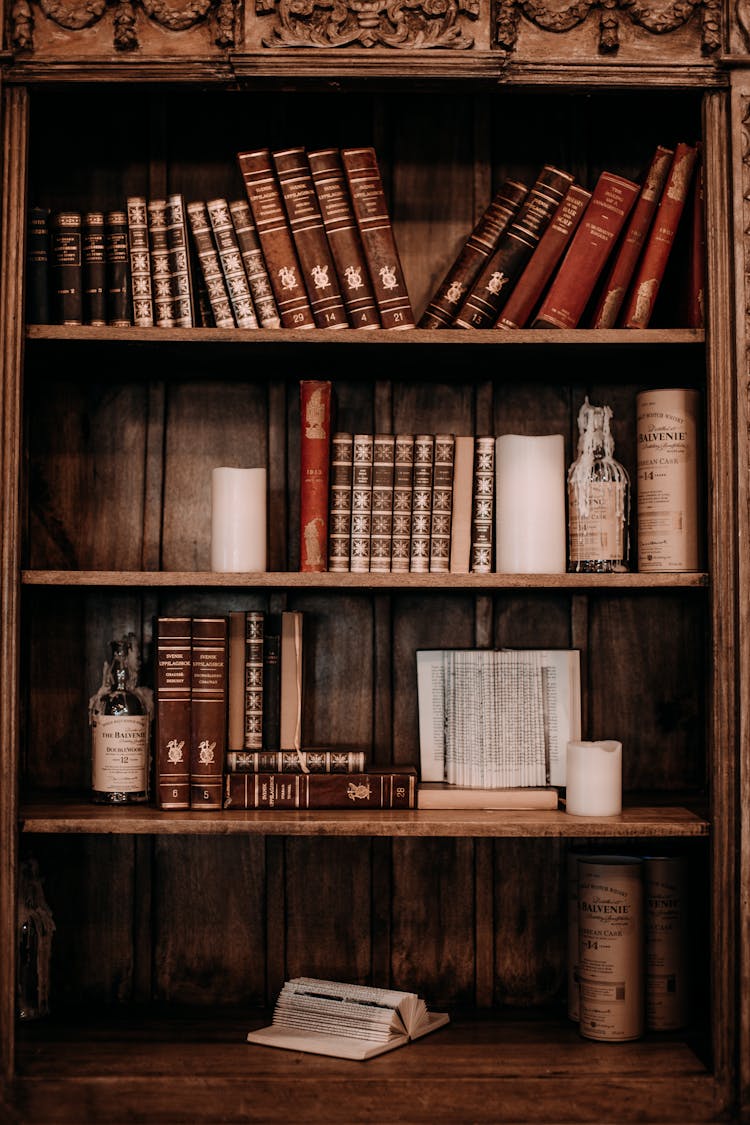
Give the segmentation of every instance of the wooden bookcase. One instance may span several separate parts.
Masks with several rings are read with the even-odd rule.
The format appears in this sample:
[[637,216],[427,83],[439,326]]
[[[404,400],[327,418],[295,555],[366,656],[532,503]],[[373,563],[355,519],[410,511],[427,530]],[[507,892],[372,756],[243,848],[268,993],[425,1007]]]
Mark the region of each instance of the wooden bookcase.
[[[86,18],[14,7],[3,57],[2,344],[3,491],[0,824],[0,1021],[5,1108],[11,1121],[288,1122],[748,1121],[748,956],[747,699],[747,448],[745,139],[747,54],[742,32],[708,4],[658,36],[645,16],[591,12],[570,29],[521,4],[446,6],[451,19],[416,13],[400,48],[386,38],[382,14],[359,20],[351,46],[316,46],[304,17],[278,5],[214,3],[184,14],[122,6]],[[706,332],[680,328],[678,261],[653,326],[644,332],[321,332],[64,328],[23,323],[23,236],[28,205],[114,208],[129,194],[242,197],[234,153],[250,146],[375,144],[417,316],[499,181],[557,163],[589,186],[602,169],[636,177],[657,144],[700,138],[704,148],[709,287]],[[308,670],[304,723],[306,741],[368,749],[375,764],[418,762],[414,650],[447,645],[580,646],[584,673],[584,731],[623,740],[627,810],[618,820],[572,819],[563,813],[165,814],[152,807],[109,810],[87,802],[88,707],[111,636],[133,627],[150,647],[153,615],[253,608],[305,610]],[[367,432],[564,433],[570,461],[582,396],[613,405],[618,456],[635,476],[635,394],[647,386],[690,385],[702,390],[704,570],[688,575],[427,576],[298,574],[298,380],[332,378],[340,428]],[[583,1040],[565,1015],[565,868],[569,848],[686,854],[691,862],[693,1011],[686,1031],[615,1046]],[[258,1049],[245,1044],[245,1031],[263,1021],[284,978],[302,973],[412,988],[453,1016],[449,1029],[364,1065]],[[219,575],[207,571],[211,466],[267,463],[271,503],[269,574]],[[15,1021],[15,867],[24,855],[37,857],[55,920],[50,1018],[32,1025]],[[445,45],[424,49],[414,29],[430,27]]]

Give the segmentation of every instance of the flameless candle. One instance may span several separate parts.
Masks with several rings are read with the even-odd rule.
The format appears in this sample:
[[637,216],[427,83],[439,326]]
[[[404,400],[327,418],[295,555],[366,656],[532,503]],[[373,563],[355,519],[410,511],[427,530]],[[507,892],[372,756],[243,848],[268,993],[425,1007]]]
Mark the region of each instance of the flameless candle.
[[497,571],[501,573],[564,573],[566,568],[565,475],[564,440],[562,435],[524,436],[510,434],[498,436],[496,444],[496,507]]
[[567,746],[566,779],[566,810],[569,814],[584,816],[608,816],[620,814],[622,807],[622,743],[614,740],[569,742]]
[[240,468],[220,467],[212,470],[211,547],[211,569],[215,571],[236,572],[265,571],[267,562],[266,495],[266,468]]

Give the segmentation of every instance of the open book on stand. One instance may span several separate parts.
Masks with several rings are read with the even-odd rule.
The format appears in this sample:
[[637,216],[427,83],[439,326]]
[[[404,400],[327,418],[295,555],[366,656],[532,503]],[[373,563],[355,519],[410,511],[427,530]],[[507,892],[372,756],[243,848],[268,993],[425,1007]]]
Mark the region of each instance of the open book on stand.
[[399,1047],[444,1025],[450,1020],[447,1013],[429,1013],[424,1001],[413,993],[303,977],[287,980],[279,994],[271,1026],[247,1033],[248,1042],[288,1049],[357,1060],[364,1060]]

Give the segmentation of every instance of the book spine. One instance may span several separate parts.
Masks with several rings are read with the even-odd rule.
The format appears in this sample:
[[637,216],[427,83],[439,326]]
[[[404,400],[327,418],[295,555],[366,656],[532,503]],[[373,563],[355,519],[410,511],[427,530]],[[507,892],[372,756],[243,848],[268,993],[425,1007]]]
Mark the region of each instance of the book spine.
[[300,387],[300,572],[318,572],[328,570],[328,528],[329,478],[331,443],[331,403],[332,385],[330,381],[318,380],[302,380]]
[[190,807],[191,684],[192,670],[191,621],[189,617],[158,617],[156,623],[155,652],[155,745],[156,799],[161,809],[184,809]]
[[276,151],[272,154],[289,224],[297,251],[315,323],[320,328],[339,329],[348,327],[348,319],[340,290],[339,280],[324,227],[323,220],[307,157],[303,148]]
[[348,572],[350,567],[350,550],[352,509],[353,435],[347,432],[334,432],[331,441],[330,497],[328,569],[333,572]]
[[94,326],[106,327],[107,321],[107,272],[104,215],[102,211],[90,211],[83,214],[82,241],[83,275],[83,299],[84,323]]
[[26,284],[26,319],[29,324],[50,324],[50,250],[49,209],[42,207],[31,207],[28,212],[26,258],[27,279]]
[[117,327],[131,327],[131,301],[129,267],[129,250],[126,212],[122,210],[108,211],[105,216],[105,236],[107,267],[107,317],[109,325]]
[[495,438],[491,436],[479,436],[475,439],[474,462],[474,473],[472,509],[471,560],[471,572],[476,573],[491,573],[492,569],[493,541],[495,466]]
[[228,752],[226,767],[228,772],[245,773],[334,773],[347,774],[365,771],[365,754],[361,751],[333,750],[285,751],[271,751],[265,750],[258,752]]
[[263,694],[264,698],[263,717],[263,749],[273,751],[280,749],[280,689],[281,653],[280,620],[275,619],[271,620],[267,614],[265,625],[263,652]]
[[263,714],[264,706],[263,683],[263,658],[265,615],[262,610],[248,610],[245,615],[245,669],[244,692],[244,750],[259,751],[263,746]]
[[614,328],[631,281],[661,195],[673,154],[673,150],[657,145],[638,198],[631,214],[626,231],[605,279],[592,320],[592,328]]
[[193,297],[184,202],[182,195],[177,192],[167,196],[166,205],[167,242],[169,249],[169,262],[173,300],[173,312],[175,327],[193,327],[195,323],[193,308]]
[[244,809],[355,809],[361,808],[411,809],[416,807],[416,774],[407,772],[375,773],[362,772],[351,774],[320,773],[298,774],[276,773],[226,773],[224,807]]
[[338,149],[325,149],[308,153],[308,159],[328,241],[339,279],[344,304],[352,327],[360,329],[379,328],[380,322],[375,295],[350,197],[345,175]]
[[436,434],[434,442],[434,464],[431,515],[429,572],[434,573],[445,573],[449,571],[450,556],[455,440],[453,434]]
[[258,323],[236,233],[226,199],[214,199],[206,202],[206,209],[211,225],[226,286],[237,327],[244,329],[258,329]]
[[54,299],[55,323],[65,325],[79,325],[83,323],[82,231],[82,214],[75,211],[58,211],[51,218],[50,256],[51,268],[50,273],[52,295]]
[[131,196],[126,199],[126,209],[129,239],[129,251],[134,325],[138,327],[152,327],[154,322],[154,316],[146,198]]
[[393,487],[394,477],[395,439],[393,435],[379,433],[374,435],[373,444],[373,457],[370,572],[389,572],[391,565],[393,510]]
[[429,302],[419,323],[419,328],[432,329],[450,327],[459,308],[490,254],[496,249],[499,239],[515,216],[528,194],[528,188],[520,182],[508,180],[501,188],[474,228],[434,295]]
[[281,617],[280,702],[280,750],[299,750],[301,746],[302,700],[302,672],[303,616],[301,611],[282,611]]
[[226,746],[227,694],[227,621],[225,617],[195,618],[192,623],[192,645],[191,728],[190,757],[190,806],[208,809],[222,808],[222,779]]
[[353,434],[352,506],[351,529],[351,571],[357,573],[367,573],[370,568],[372,509],[373,435],[367,434]]
[[410,562],[414,452],[414,437],[410,434],[396,434],[394,445],[393,527],[392,532],[391,571],[400,573],[409,572]]
[[406,329],[415,325],[412,308],[388,210],[375,150],[371,148],[343,149],[341,153],[354,213],[357,222],[383,328]]
[[454,320],[454,325],[465,328],[481,329],[493,326],[512,289],[573,180],[572,176],[551,166],[546,165],[519,210],[518,214],[501,236],[497,247],[482,269]]
[[434,462],[434,436],[430,434],[419,434],[414,436],[414,452],[411,527],[410,571],[420,573],[428,573],[430,560],[430,539]]
[[676,147],[656,214],[624,307],[622,323],[624,328],[646,328],[650,322],[656,300],[684,208],[697,156],[696,147],[680,142]]
[[572,237],[591,198],[591,193],[575,184],[569,188],[509,297],[494,327],[504,330],[524,327],[538,303]]
[[191,201],[186,206],[186,212],[191,230],[198,260],[198,267],[202,274],[215,326],[221,328],[235,328],[235,320],[225,282],[222,268],[216,248],[206,205],[203,201]]
[[167,238],[167,207],[166,200],[152,199],[147,202],[147,210],[152,276],[152,291],[154,303],[154,319],[157,327],[174,327],[174,305],[171,280],[169,250]]
[[474,437],[459,435],[455,440],[451,533],[449,569],[451,573],[466,574],[470,573],[471,553],[472,497],[474,470]]
[[228,204],[233,223],[258,321],[262,329],[279,328],[281,324],[265,262],[250,208],[246,200],[233,200]]
[[589,203],[554,279],[541,305],[534,322],[534,327],[563,328],[574,328],[578,326],[590,297],[615,243],[638,196],[639,188],[636,183],[604,171],[598,180]]
[[262,248],[282,327],[287,328],[306,329],[315,328],[315,323],[304,286],[301,269],[291,232],[288,225],[281,194],[274,172],[270,150],[263,149],[238,154],[238,161],[259,240]]
[[245,656],[246,612],[242,610],[231,610],[228,615],[228,713],[227,736],[227,753],[244,751],[245,701],[245,681],[246,677]]
[[704,172],[701,149],[699,144],[695,170],[691,212],[691,225],[688,264],[688,284],[686,322],[688,327],[699,329],[705,327],[705,298],[706,248],[704,214]]

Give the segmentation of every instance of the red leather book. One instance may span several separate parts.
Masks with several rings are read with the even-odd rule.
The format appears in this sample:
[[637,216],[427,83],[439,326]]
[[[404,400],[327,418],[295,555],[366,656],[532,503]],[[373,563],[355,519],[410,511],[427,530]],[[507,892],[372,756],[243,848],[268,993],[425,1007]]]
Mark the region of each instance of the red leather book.
[[282,810],[325,809],[410,809],[416,807],[417,772],[413,769],[402,767],[396,770],[373,770],[356,773],[226,773],[223,804],[226,809],[278,809]]
[[226,747],[227,707],[227,671],[228,625],[226,617],[194,617],[192,623],[192,673],[191,696],[190,777],[190,806],[219,810],[222,806],[222,780]]
[[658,146],[652,159],[637,201],[633,209],[623,238],[613,260],[602,287],[602,291],[592,321],[592,328],[611,328],[615,326],[659,201],[673,155],[673,150]]
[[275,174],[270,149],[263,149],[238,154],[238,161],[281,321],[283,328],[312,329],[315,324],[304,284],[301,267],[287,219],[282,197]]
[[591,198],[591,193],[574,183],[568,190],[520,277],[499,317],[495,327],[508,330],[523,327],[531,316],[569,243]]
[[624,328],[646,328],[649,324],[686,201],[698,152],[695,147],[681,142],[676,147],[656,214],[624,307],[622,323]]
[[161,809],[184,809],[190,807],[191,672],[191,619],[187,617],[157,617],[155,633],[155,736],[154,751],[156,801]]
[[359,231],[338,149],[331,148],[308,152],[308,159],[330,248],[337,270],[343,299],[352,327],[364,329],[380,327],[380,317]]
[[493,327],[517,280],[523,270],[566,192],[573,182],[574,177],[547,164],[542,170],[536,182],[523,203],[516,217],[501,236],[497,247],[484,266],[454,320],[457,327],[479,329]]
[[331,381],[303,380],[300,384],[300,572],[317,572],[327,570],[328,557],[329,473],[331,445]]
[[403,329],[414,327],[415,323],[404,275],[394,236],[375,150],[371,148],[342,149],[341,156],[349,188],[354,213],[356,218],[383,327],[390,329]]
[[495,249],[501,236],[517,213],[528,194],[528,188],[520,182],[508,180],[502,186],[476,225],[427,306],[419,322],[419,328],[432,329],[450,327],[460,306],[486,260]]
[[639,186],[634,182],[604,171],[600,176],[581,220],[568,249],[534,320],[534,327],[557,328],[575,328],[583,315],[585,308],[615,243],[638,196]]

